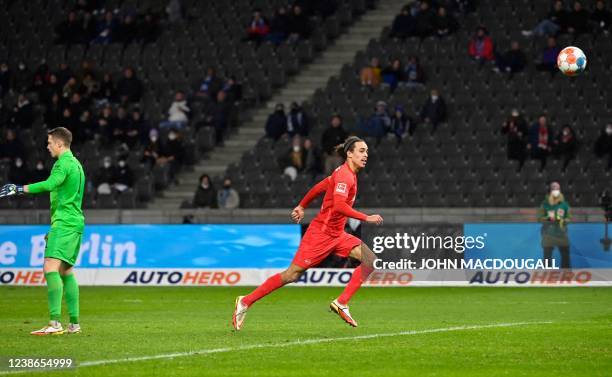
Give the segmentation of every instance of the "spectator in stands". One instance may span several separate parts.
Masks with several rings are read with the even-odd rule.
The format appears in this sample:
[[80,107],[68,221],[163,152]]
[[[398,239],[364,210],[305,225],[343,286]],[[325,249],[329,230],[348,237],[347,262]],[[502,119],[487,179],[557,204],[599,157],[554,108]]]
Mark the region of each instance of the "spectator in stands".
[[331,118],[329,127],[322,133],[321,143],[324,155],[323,157],[324,161],[324,173],[329,174],[338,166],[342,164],[343,160],[341,158],[335,151],[336,146],[343,143],[348,136],[348,134],[343,127],[343,121],[341,116],[335,113]]
[[170,168],[170,178],[174,180],[183,163],[184,153],[184,144],[182,136],[178,129],[173,128],[169,132],[166,142],[163,144],[160,152],[160,156],[157,160],[157,164],[162,165],[168,164]]
[[242,85],[237,81],[236,76],[230,75],[225,82],[223,86],[222,90],[226,95],[226,101],[231,104],[239,103],[242,99]]
[[96,79],[93,72],[88,71],[84,73],[83,77],[82,82],[83,87],[85,90],[84,94],[88,97],[92,97],[99,89],[100,84]]
[[303,150],[304,172],[310,175],[314,178],[318,175],[324,173],[321,165],[321,153],[319,149],[314,145],[310,139],[306,138],[303,144]]
[[293,182],[296,179],[299,172],[303,170],[305,166],[304,156],[301,139],[299,135],[295,135],[292,139],[292,146],[280,160],[278,164],[285,168],[283,170],[284,175],[288,175]]
[[239,207],[240,203],[240,198],[238,192],[232,188],[232,184],[231,179],[225,177],[222,189],[218,191],[217,195],[217,199],[218,207],[222,209],[234,209]]
[[290,18],[288,42],[291,43],[295,43],[301,40],[308,39],[311,31],[308,16],[302,13],[302,9],[298,4],[294,4]]
[[448,14],[445,7],[441,6],[438,10],[437,14],[434,20],[434,26],[435,34],[439,37],[444,37],[449,35],[455,32],[458,28],[458,23],[452,14]]
[[108,195],[112,194],[112,190],[114,173],[114,169],[112,165],[112,160],[110,156],[104,157],[102,167],[98,169],[94,177],[94,184],[96,191],[99,195]]
[[404,6],[402,9],[400,14],[396,16],[393,22],[391,29],[391,37],[402,39],[404,39],[412,35],[414,30],[414,20],[410,12],[409,6]]
[[552,254],[554,248],[558,247],[561,258],[561,268],[567,269],[571,268],[570,259],[570,245],[567,230],[567,223],[571,220],[569,212],[570,208],[562,193],[558,182],[552,182],[550,185],[550,191],[546,196],[538,211],[538,220],[543,223],[541,231],[542,238],[541,243],[543,250],[544,259],[549,261],[553,259]]
[[43,61],[37,68],[35,72],[32,80],[33,82],[31,90],[38,93],[40,102],[44,103],[50,98],[45,96],[49,94],[46,91],[46,85],[48,84],[51,74],[48,65]]
[[142,85],[141,81],[137,78],[133,69],[129,67],[124,70],[124,75],[117,84],[117,94],[121,103],[136,102],[140,101],[142,94]]
[[113,109],[109,104],[103,108],[101,113],[97,120],[97,130],[100,136],[101,141],[103,145],[107,145],[113,142],[113,130],[115,129],[115,125],[116,119],[113,113]]
[[524,164],[526,156],[528,130],[526,122],[517,109],[513,109],[510,117],[506,120],[502,126],[502,134],[507,135],[507,156],[509,160],[515,160],[519,161],[519,165],[518,170],[520,170]]
[[370,137],[373,137],[380,141],[390,129],[391,123],[391,118],[387,111],[387,103],[383,101],[378,101],[376,105],[374,113],[371,115],[363,126],[363,130],[366,135]]
[[436,131],[438,124],[444,122],[447,116],[446,111],[446,105],[444,99],[440,95],[437,89],[432,89],[430,93],[430,97],[426,101],[421,108],[420,117],[421,122],[425,122],[427,124],[432,126],[431,131],[432,135]]
[[525,53],[521,49],[519,43],[516,41],[512,41],[510,50],[509,50],[502,55],[498,56],[496,60],[496,67],[493,68],[494,71],[499,72],[504,72],[509,74],[509,78],[512,78],[513,74],[520,72],[525,68],[526,62],[526,57]]
[[573,35],[577,35],[591,32],[590,31],[590,15],[588,11],[582,7],[582,5],[579,1],[575,1],[573,5],[573,11],[569,12],[568,18],[567,31]]
[[148,142],[144,148],[142,157],[141,162],[147,165],[148,167],[153,168],[156,164],[161,155],[161,145],[159,141],[159,131],[153,128],[149,131]]
[[266,123],[266,137],[273,139],[275,141],[279,140],[281,137],[287,133],[287,117],[285,113],[284,106],[282,103],[278,103],[275,108],[275,111],[271,114],[269,116]]
[[263,15],[261,9],[255,9],[252,16],[247,33],[248,34],[247,39],[255,42],[259,44],[264,40],[270,31],[270,28],[268,22]]
[[126,142],[129,147],[132,148],[139,144],[145,144],[149,135],[150,127],[149,123],[144,119],[141,112],[139,108],[134,108],[131,113],[126,132]]
[[25,148],[23,144],[17,137],[16,132],[12,129],[7,129],[6,134],[6,138],[5,142],[0,145],[0,158],[4,161],[13,161],[18,158],[25,160],[26,156]]
[[287,14],[286,7],[281,5],[276,12],[270,26],[270,32],[265,39],[277,45],[284,41],[288,36],[291,29],[290,18]]
[[129,127],[129,121],[126,108],[122,106],[117,108],[117,114],[111,130],[112,134],[112,140],[115,142],[122,143],[126,142],[126,132]]
[[561,50],[557,45],[555,37],[549,37],[547,40],[547,47],[543,49],[540,61],[536,63],[536,70],[550,72],[553,77],[558,70],[557,67],[557,59],[558,55]]
[[602,131],[598,138],[596,140],[594,145],[594,149],[595,153],[598,158],[603,158],[608,157],[608,161],[607,168],[612,170],[612,123],[608,123]]
[[77,18],[77,13],[71,10],[68,14],[67,19],[56,26],[55,31],[56,35],[55,44],[70,44],[79,43],[83,32],[82,27]]
[[81,90],[81,88],[76,78],[77,77],[71,76],[63,87],[62,90],[62,97],[63,97],[65,101],[70,101],[70,98],[75,94],[79,93]]
[[199,180],[200,184],[198,186],[194,195],[193,206],[197,208],[217,208],[217,192],[212,183],[209,176],[206,174],[201,175]]
[[104,75],[98,91],[94,90],[93,96],[102,104],[106,104],[111,102],[115,102],[117,97],[116,87],[113,81],[111,73],[105,73]]
[[1,98],[12,89],[12,81],[11,72],[7,63],[3,61],[0,65],[0,98]]
[[80,43],[88,44],[96,37],[97,33],[97,21],[91,12],[85,12],[83,16],[81,23],[82,34],[80,39]]
[[121,193],[128,190],[132,188],[134,184],[134,179],[133,172],[126,162],[124,158],[120,158],[114,170],[112,179],[113,185],[114,190]]
[[538,159],[541,161],[540,170],[544,169],[548,155],[552,149],[553,139],[553,134],[547,123],[547,119],[545,115],[541,115],[538,119],[538,121],[533,124],[529,130],[529,142],[527,146],[533,159]]
[[216,100],[217,92],[223,88],[223,84],[221,80],[217,77],[215,67],[208,67],[207,70],[206,77],[202,81],[199,86],[196,96],[203,99],[207,99],[212,101]]
[[563,170],[565,170],[569,164],[576,156],[578,148],[578,143],[576,135],[572,127],[568,125],[562,127],[562,131],[558,134],[553,142],[553,147],[552,152],[563,160]]
[[233,114],[233,104],[227,100],[227,96],[225,91],[222,90],[217,93],[216,103],[210,104],[206,120],[209,126],[215,127],[216,145],[223,145],[224,139],[228,129],[231,127]]
[[[62,116],[59,123],[70,130],[74,130],[76,129],[78,125],[77,124],[78,116],[72,112],[71,108],[69,107],[65,107],[62,112]],[[77,131],[76,133],[75,131],[76,135],[72,135],[75,137],[76,141],[81,141],[79,140],[80,134],[79,136]]]
[[108,44],[114,42],[115,35],[118,27],[116,19],[115,19],[112,11],[109,10],[105,12],[102,20],[98,22],[97,29],[97,33],[96,37],[93,42],[100,44]]
[[184,93],[182,91],[178,91],[175,93],[175,97],[168,111],[168,119],[160,123],[160,127],[164,128],[167,127],[171,127],[179,129],[184,127],[188,125],[189,119],[189,115],[191,111]]
[[29,91],[32,81],[32,75],[28,68],[24,62],[19,62],[17,71],[13,74],[13,90],[16,92],[25,92]]
[[30,174],[21,157],[15,158],[11,167],[9,171],[8,178],[11,183],[18,184],[27,184]]
[[129,44],[135,42],[139,36],[138,26],[132,13],[127,13],[123,18],[118,28],[116,42],[120,42],[124,44]]
[[55,93],[52,98],[50,102],[46,107],[45,113],[43,118],[45,126],[50,129],[58,125],[63,111],[63,107],[60,102],[59,94]]
[[563,1],[559,0],[554,2],[553,8],[545,19],[539,22],[533,30],[523,30],[522,34],[527,37],[534,35],[541,37],[544,36],[552,37],[567,30],[569,20],[568,19],[568,13],[564,8]]
[[494,49],[493,42],[486,28],[482,26],[477,28],[476,33],[470,41],[468,49],[469,55],[478,63],[481,68],[486,62],[490,62],[494,61]]
[[50,172],[45,166],[44,160],[39,158],[36,162],[35,167],[30,173],[29,182],[40,182],[46,180],[49,176]]
[[160,33],[160,29],[158,21],[155,15],[150,12],[147,12],[144,17],[144,20],[140,23],[138,27],[139,35],[139,39],[143,44],[151,43],[157,40]]
[[80,116],[83,111],[88,107],[88,104],[84,101],[83,100],[81,95],[77,92],[76,92],[71,95],[68,107],[70,108],[72,112],[75,116],[76,117]]
[[61,89],[59,85],[58,80],[56,75],[52,73],[49,76],[49,80],[47,83],[43,83],[42,87],[40,87],[39,92],[39,97],[42,104],[49,106],[53,101],[53,97],[56,96],[60,99]]
[[170,0],[168,4],[165,9],[166,13],[168,17],[168,21],[171,23],[177,23],[182,21],[184,17],[184,10],[180,0]]
[[399,82],[404,81],[404,70],[401,63],[400,59],[394,59],[389,66],[382,70],[381,74],[383,82],[390,86],[391,91],[394,91],[397,86]]
[[594,30],[598,33],[608,35],[610,31],[610,27],[612,23],[612,13],[607,9],[604,0],[598,0],[596,3],[596,8],[591,15],[591,19],[595,24]]
[[31,128],[34,121],[34,110],[33,106],[25,94],[19,94],[17,102],[13,110],[12,123],[20,129],[26,129]]
[[408,61],[404,68],[404,76],[406,85],[410,87],[422,87],[425,82],[425,76],[420,64],[417,56],[413,55],[410,56]]
[[362,69],[360,75],[361,84],[365,86],[377,87],[381,82],[381,71],[379,59],[377,57],[373,57],[370,62],[370,65]]
[[412,121],[408,115],[406,114],[405,110],[402,106],[396,105],[391,118],[391,122],[388,133],[395,137],[398,144],[402,141],[405,136],[407,131],[409,131],[414,127]]
[[[77,142],[81,142],[94,139],[96,132],[96,124],[89,109],[85,109],[80,115],[76,123],[77,124],[76,128],[77,138],[76,137]],[[73,136],[76,134],[73,132]]]
[[435,23],[436,17],[435,13],[430,7],[429,3],[426,1],[421,1],[419,6],[419,10],[414,19],[414,35],[421,38],[425,38],[433,34],[434,30]]
[[297,102],[293,102],[290,107],[290,111],[287,117],[287,132],[290,138],[292,138],[297,135],[304,137],[308,136],[309,131],[309,127],[308,118],[303,109]]

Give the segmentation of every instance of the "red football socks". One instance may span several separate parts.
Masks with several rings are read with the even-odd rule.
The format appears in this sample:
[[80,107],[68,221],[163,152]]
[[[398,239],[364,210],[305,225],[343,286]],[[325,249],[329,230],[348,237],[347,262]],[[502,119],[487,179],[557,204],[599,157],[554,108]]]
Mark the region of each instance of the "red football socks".
[[347,304],[351,298],[357,291],[361,286],[363,282],[362,273],[362,266],[358,266],[353,272],[352,276],[350,280],[342,293],[338,299],[338,302],[343,305],[347,305]]
[[262,298],[284,285],[280,273],[278,273],[268,278],[262,285],[257,288],[251,293],[243,298],[241,302],[245,305],[250,306],[257,301]]

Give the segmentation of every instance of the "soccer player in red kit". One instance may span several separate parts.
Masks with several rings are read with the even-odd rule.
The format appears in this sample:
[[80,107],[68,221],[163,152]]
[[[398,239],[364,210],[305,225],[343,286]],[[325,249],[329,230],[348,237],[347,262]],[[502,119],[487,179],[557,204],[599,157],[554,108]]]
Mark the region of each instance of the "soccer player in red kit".
[[248,295],[237,297],[232,322],[235,329],[241,330],[247,311],[255,302],[286,284],[294,282],[309,268],[317,265],[332,253],[344,257],[352,257],[362,262],[354,271],[351,279],[340,296],[330,304],[330,308],[351,326],[356,327],[357,323],[349,313],[348,302],[372,271],[376,256],[361,240],[343,231],[348,217],[379,225],[384,221],[380,215],[367,215],[352,208],[357,194],[357,174],[367,164],[368,152],[367,144],[359,138],[353,136],[337,147],[337,151],[346,161],[331,174],[313,187],[291,213],[292,220],[298,223],[304,218],[304,208],[317,197],[324,193],[323,203],[319,212],[308,228],[290,266],[284,271],[270,277],[261,285]]

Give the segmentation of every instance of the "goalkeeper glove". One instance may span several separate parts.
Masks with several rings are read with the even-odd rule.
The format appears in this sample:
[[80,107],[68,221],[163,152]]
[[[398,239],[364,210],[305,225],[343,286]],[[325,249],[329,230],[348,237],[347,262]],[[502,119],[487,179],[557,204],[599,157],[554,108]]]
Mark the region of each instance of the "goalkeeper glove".
[[24,193],[24,185],[6,184],[0,188],[0,198],[5,197],[17,195],[23,195]]

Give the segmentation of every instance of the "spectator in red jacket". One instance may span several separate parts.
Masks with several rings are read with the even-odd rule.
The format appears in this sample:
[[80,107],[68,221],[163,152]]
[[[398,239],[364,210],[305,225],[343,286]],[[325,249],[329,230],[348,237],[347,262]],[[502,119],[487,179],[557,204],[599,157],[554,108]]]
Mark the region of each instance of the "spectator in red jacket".
[[264,40],[264,39],[270,31],[269,22],[264,18],[260,9],[254,9],[253,16],[250,22],[248,30],[248,39],[259,43]]
[[488,36],[488,32],[486,28],[480,25],[477,30],[475,36],[470,40],[469,47],[468,51],[470,56],[478,63],[481,68],[485,63],[494,61],[494,48],[492,39]]

